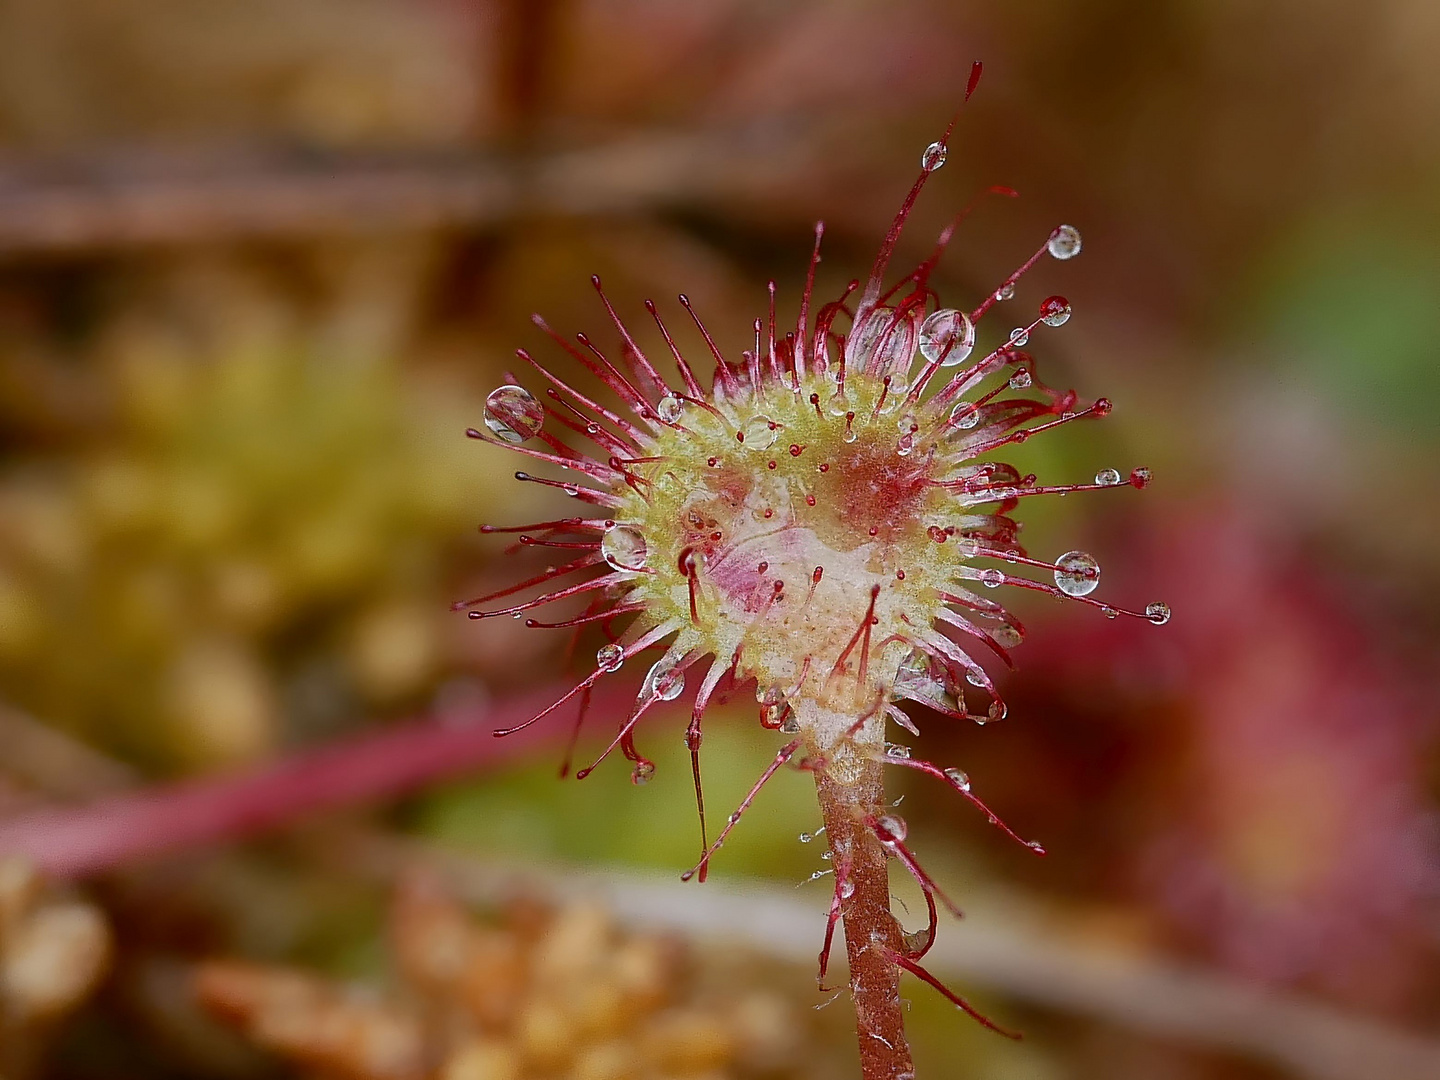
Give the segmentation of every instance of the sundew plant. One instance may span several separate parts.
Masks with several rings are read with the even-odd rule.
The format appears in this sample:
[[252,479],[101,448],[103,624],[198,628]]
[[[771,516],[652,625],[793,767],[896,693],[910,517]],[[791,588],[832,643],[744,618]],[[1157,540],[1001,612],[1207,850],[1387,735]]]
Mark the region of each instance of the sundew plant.
[[[619,750],[641,784],[655,771],[637,743],[637,729],[650,710],[695,686],[687,740],[693,766],[704,853],[683,878],[701,878],[761,787],[786,765],[814,775],[835,887],[818,963],[823,981],[836,925],[842,922],[865,1080],[913,1077],[898,989],[902,971],[920,977],[986,1026],[997,1028],[922,966],[936,935],[938,908],[955,906],[919,863],[884,788],[887,768],[915,769],[948,786],[1014,837],[975,794],[964,771],[924,760],[898,739],[920,733],[900,702],[916,702],[944,718],[983,724],[1007,712],[977,653],[1009,661],[1025,630],[994,596],[1001,587],[1033,590],[1163,625],[1170,614],[1161,602],[1133,612],[1097,600],[1100,566],[1083,551],[1036,559],[1018,541],[1017,508],[1032,497],[1147,485],[1151,474],[1105,469],[1089,484],[1046,485],[999,459],[1007,448],[1074,422],[1108,415],[1111,402],[1044,387],[1026,348],[1032,336],[1064,325],[1072,312],[1066,298],[1051,295],[993,351],[975,355],[976,326],[1014,301],[1021,276],[1043,257],[1069,261],[1082,251],[1079,231],[1061,224],[1029,259],[969,310],[943,306],[929,280],[964,211],[943,231],[929,259],[887,286],[887,271],[903,226],[926,180],[946,162],[949,130],[922,154],[921,171],[899,209],[866,279],[826,303],[811,296],[824,228],[819,224],[795,326],[776,325],[774,282],[769,285],[769,316],[754,321],[754,346],[735,358],[724,357],[683,294],[678,299],[704,340],[705,382],[647,300],[669,356],[649,357],[592,278],[620,344],[611,356],[583,333],[569,340],[536,316],[535,323],[622,404],[618,412],[563,380],[523,348],[517,354],[546,384],[542,399],[513,381],[488,395],[483,430],[469,432],[569,474],[557,481],[518,471],[516,479],[556,487],[593,510],[586,515],[483,531],[520,533],[519,544],[563,550],[567,560],[507,589],[459,604],[473,619],[521,614],[556,601],[584,598],[583,613],[554,622],[526,619],[527,627],[603,627],[607,637],[591,673],[544,711],[499,736],[539,722],[573,700],[583,720],[592,687],[652,649],[662,649],[606,750],[578,778]],[[706,832],[700,768],[703,716],[719,691],[754,686],[761,725],[778,733],[777,754],[712,841]],[[928,924],[908,934],[891,911],[891,863],[917,882],[928,908]],[[553,590],[516,604],[501,599],[554,582]]]

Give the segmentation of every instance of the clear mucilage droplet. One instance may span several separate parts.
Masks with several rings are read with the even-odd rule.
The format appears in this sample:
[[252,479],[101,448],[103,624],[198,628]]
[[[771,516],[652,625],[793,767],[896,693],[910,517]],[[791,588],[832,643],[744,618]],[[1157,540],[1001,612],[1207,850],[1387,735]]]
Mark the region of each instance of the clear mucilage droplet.
[[772,730],[778,730],[783,723],[787,713],[790,709],[785,693],[778,687],[770,687],[757,697],[760,707],[760,722],[763,727]]
[[902,744],[891,743],[886,746],[885,750],[886,756],[892,759],[909,759],[911,756],[911,751],[909,747]]
[[963,771],[953,767],[944,769],[944,776],[962,791],[967,792],[971,790],[971,782],[967,774]]
[[641,761],[636,763],[631,776],[632,783],[638,786],[643,786],[653,777],[657,767],[651,761]]
[[903,843],[908,834],[908,827],[904,819],[898,815],[886,814],[875,820],[876,831],[882,843],[887,844]]
[[1008,384],[1011,389],[1019,390],[1027,388],[1032,385],[1032,376],[1028,370],[1022,369],[1013,374],[1009,380]]
[[660,419],[667,423],[677,423],[684,410],[685,403],[682,397],[672,393],[668,393],[660,398],[656,406],[656,412]]
[[1145,614],[1149,621],[1156,625],[1164,625],[1171,619],[1171,611],[1168,605],[1162,602],[1155,602],[1147,605]]
[[1067,224],[1057,227],[1052,233],[1047,243],[1048,252],[1055,258],[1061,260],[1067,260],[1079,254],[1082,248],[1082,240],[1079,231],[1074,227]]
[[742,443],[746,448],[757,452],[766,450],[775,443],[777,436],[777,429],[773,426],[770,417],[759,415],[749,420],[741,429],[740,433],[744,436]]
[[930,315],[921,326],[919,334],[919,350],[928,362],[939,362],[941,367],[949,367],[958,365],[966,360],[973,350],[975,342],[975,328],[968,315],[955,309],[941,309]]
[[1002,571],[994,568],[988,568],[980,572],[979,579],[983,585],[990,588],[994,588],[998,587],[1004,583],[1004,575]]
[[936,141],[928,145],[923,153],[921,162],[923,170],[927,173],[933,173],[944,165],[948,156],[948,149],[944,143]]
[[1009,343],[1017,348],[1025,346],[1029,340],[1029,332],[1027,328],[1023,327],[1016,327],[1010,332],[1009,339]]
[[544,418],[544,408],[524,387],[508,384],[497,388],[488,395],[484,406],[483,419],[486,426],[497,438],[512,444],[520,444],[536,435],[542,429]]
[[604,672],[611,673],[620,669],[624,660],[624,652],[623,647],[615,643],[610,643],[601,647],[597,652],[596,656],[597,666]]
[[1122,477],[1118,470],[1111,468],[1098,471],[1095,477],[1095,483],[1102,486],[1114,486],[1122,483]]
[[950,414],[950,423],[953,427],[963,430],[974,428],[978,424],[980,417],[980,411],[974,403],[961,401],[953,408]]
[[647,545],[643,534],[633,526],[618,524],[607,529],[602,538],[601,553],[606,562],[614,569],[628,571],[638,571],[644,567],[647,553]]
[[990,630],[991,637],[1003,648],[1013,648],[1021,644],[1023,640],[1023,635],[1017,627],[1007,623],[1002,623],[997,625]]
[[994,299],[998,302],[1002,302],[1007,301],[1013,298],[1015,294],[1015,286],[1013,282],[1006,282],[997,289],[994,294]]
[[678,669],[678,658],[672,658],[667,655],[658,660],[647,673],[641,687],[640,694],[641,699],[652,697],[664,701],[673,700],[683,692],[685,683],[684,671]]
[[1100,568],[1098,563],[1090,554],[1076,550],[1062,555],[1055,565],[1054,576],[1057,587],[1067,595],[1078,597],[1088,595],[1098,587]]
[[1048,326],[1057,327],[1064,325],[1069,319],[1072,313],[1071,305],[1064,296],[1055,295],[1048,298],[1041,303],[1039,310],[1040,317]]

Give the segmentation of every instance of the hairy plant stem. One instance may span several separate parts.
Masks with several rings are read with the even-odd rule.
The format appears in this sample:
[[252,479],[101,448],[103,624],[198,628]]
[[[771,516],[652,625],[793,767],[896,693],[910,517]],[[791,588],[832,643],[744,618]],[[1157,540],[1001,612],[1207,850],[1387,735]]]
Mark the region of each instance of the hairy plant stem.
[[891,912],[887,853],[865,819],[875,819],[884,813],[883,765],[877,761],[864,761],[854,783],[844,784],[822,770],[815,774],[822,816],[830,842],[834,866],[855,889],[841,904],[863,1080],[900,1080],[914,1076],[899,995],[899,968],[886,956],[886,951],[905,952],[901,928]]

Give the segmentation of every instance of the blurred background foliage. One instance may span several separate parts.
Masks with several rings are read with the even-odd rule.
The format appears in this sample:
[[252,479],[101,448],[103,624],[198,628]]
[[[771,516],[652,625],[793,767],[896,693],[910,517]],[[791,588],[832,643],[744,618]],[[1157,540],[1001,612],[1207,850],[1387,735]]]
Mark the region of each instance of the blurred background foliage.
[[[1117,603],[1167,599],[1176,615],[1164,632],[1021,596],[1029,638],[1007,683],[1011,719],[973,731],[924,720],[926,757],[963,764],[990,804],[1052,855],[1035,861],[939,792],[902,784],[913,835],[953,886],[1021,888],[1087,928],[1098,948],[1147,950],[1422,1032],[1440,1025],[1436,718],[1440,580],[1436,316],[1440,284],[1440,9],[1430,0],[987,4],[933,0],[208,0],[0,1],[0,701],[149,778],[180,776],[258,761],[405,717],[468,708],[576,670],[559,635],[455,618],[446,606],[544,565],[473,530],[570,512],[511,476],[513,463],[462,437],[519,346],[538,346],[528,315],[609,337],[586,276],[598,271],[628,316],[685,290],[727,351],[742,348],[771,276],[794,305],[815,218],[828,222],[822,292],[863,273],[925,146],[953,112],[974,57],[987,72],[900,248],[915,261],[956,208],[990,184],[1012,184],[1023,197],[982,201],[935,279],[948,302],[974,305],[1061,220],[1084,231],[1083,259],[1036,269],[1016,303],[1063,291],[1077,316],[1034,345],[1045,381],[1118,403],[1108,422],[1026,446],[1018,464],[1064,483],[1144,463],[1158,478],[1149,490],[1026,505],[1026,546],[1043,558],[1077,546],[1096,553]],[[108,988],[52,1046],[54,1075],[101,1075],[92,1048],[134,1043],[131,1075],[261,1075],[265,1060],[217,1043],[178,1001],[165,957],[224,955],[377,972],[382,907],[284,843],[101,882],[120,958]],[[657,780],[638,791],[617,766],[580,785],[554,779],[570,720],[558,717],[553,747],[522,767],[429,792],[372,822],[494,857],[679,871],[693,860],[699,834],[678,724],[653,725]],[[998,1003],[1029,1018],[1026,1047],[997,1046],[918,991],[916,1041],[934,1074],[1004,1078],[1268,1076],[1259,1065],[1138,1036],[1121,1025]],[[822,863],[795,835],[818,824],[805,777],[781,777],[726,848],[715,874],[800,882]],[[707,802],[723,818],[774,750],[740,701],[706,734]],[[0,751],[0,813],[83,793],[8,773]]]

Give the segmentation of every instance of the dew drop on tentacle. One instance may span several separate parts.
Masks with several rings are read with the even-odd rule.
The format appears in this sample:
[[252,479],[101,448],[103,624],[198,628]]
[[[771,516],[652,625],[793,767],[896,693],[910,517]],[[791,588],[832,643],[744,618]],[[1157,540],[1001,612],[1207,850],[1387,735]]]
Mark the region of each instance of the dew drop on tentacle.
[[778,687],[771,686],[756,696],[760,706],[760,724],[770,730],[778,730],[791,708],[783,690]]
[[1053,231],[1047,243],[1047,249],[1054,258],[1061,260],[1067,260],[1079,254],[1082,248],[1082,240],[1079,231],[1073,226],[1066,224],[1058,227]]
[[764,451],[774,444],[777,438],[777,431],[772,420],[768,416],[758,415],[748,421],[737,434],[738,439],[748,450]]
[[936,141],[928,145],[922,155],[921,166],[926,173],[933,173],[944,165],[948,156],[948,148],[944,143]]
[[1103,486],[1115,486],[1122,484],[1122,477],[1119,471],[1113,468],[1108,468],[1100,471],[1095,475],[1095,484]]
[[601,540],[601,553],[606,562],[616,570],[637,571],[644,567],[647,554],[647,545],[643,534],[631,525],[617,524],[606,530]]
[[1162,602],[1154,602],[1147,605],[1145,615],[1150,622],[1156,625],[1165,625],[1171,619],[1171,611],[1168,605]]
[[994,294],[994,299],[998,302],[1008,301],[1014,297],[1015,293],[1015,285],[1011,282],[1006,282],[997,289]]
[[975,329],[968,315],[955,309],[942,309],[930,315],[921,326],[919,334],[919,350],[928,362],[939,362],[941,367],[949,367],[958,365],[966,360],[973,350],[975,341]]
[[1018,348],[1026,345],[1029,340],[1029,330],[1025,327],[1016,327],[1010,332],[1009,339],[1009,344]]
[[1129,483],[1137,489],[1146,487],[1151,481],[1152,477],[1151,469],[1144,467],[1139,467],[1132,470],[1129,477]]
[[988,568],[980,572],[979,579],[981,583],[990,588],[996,588],[1003,584],[1005,579],[1003,572],[994,568]]
[[951,767],[943,770],[945,777],[959,789],[963,792],[969,792],[971,789],[971,782],[967,774],[958,768]]
[[1055,295],[1048,298],[1041,303],[1039,310],[1039,316],[1046,325],[1052,327],[1058,327],[1063,325],[1070,319],[1072,312],[1071,305],[1064,296]]
[[1033,380],[1029,371],[1025,369],[1021,369],[1013,374],[1010,378],[1008,384],[1011,389],[1019,390],[1031,387]]
[[499,439],[512,444],[520,444],[536,435],[542,429],[544,418],[544,407],[522,386],[507,384],[493,390],[487,397],[484,408],[483,417],[486,427]]
[[610,643],[601,647],[597,652],[596,657],[597,665],[601,671],[612,673],[620,669],[624,661],[624,652],[623,647],[615,643]]
[[1054,579],[1058,588],[1067,595],[1078,597],[1088,595],[1098,587],[1100,568],[1098,562],[1088,553],[1076,550],[1062,555],[1055,564]]
[[973,428],[978,424],[980,417],[980,412],[977,406],[971,402],[962,401],[953,408],[950,414],[950,424],[961,430],[967,430]]
[[685,403],[682,397],[673,393],[667,393],[658,400],[656,407],[656,414],[663,422],[673,424],[678,422],[684,410]]
[[641,699],[653,697],[663,701],[673,700],[683,692],[685,683],[684,671],[678,668],[679,658],[666,655],[657,661],[646,674],[639,694]]
[[647,760],[643,760],[635,764],[631,777],[631,783],[637,786],[642,786],[649,782],[654,775],[656,770],[655,764]]
[[1003,648],[1009,649],[1020,645],[1023,640],[1023,634],[1018,628],[1008,623],[1002,623],[990,629],[990,634],[994,641]]
[[882,844],[891,847],[904,841],[908,834],[908,826],[904,819],[898,815],[892,814],[885,814],[875,820],[875,829]]

